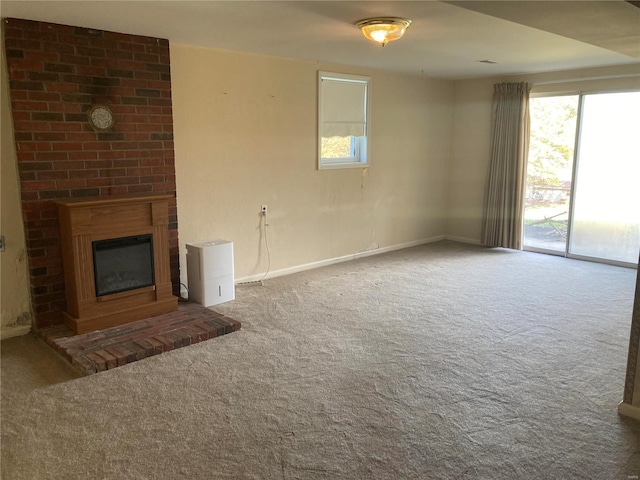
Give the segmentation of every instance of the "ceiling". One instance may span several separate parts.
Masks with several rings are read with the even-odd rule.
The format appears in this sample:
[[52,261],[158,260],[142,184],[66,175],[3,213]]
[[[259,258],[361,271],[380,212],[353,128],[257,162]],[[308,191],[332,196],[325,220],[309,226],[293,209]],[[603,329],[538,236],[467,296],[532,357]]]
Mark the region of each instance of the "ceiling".
[[[640,8],[621,0],[595,1],[456,1],[444,2],[431,0],[397,1],[125,1],[62,1],[0,0],[0,14],[4,17],[21,18],[165,38],[172,42],[304,60],[366,67],[452,79],[458,79],[626,64],[640,64]],[[354,24],[360,19],[380,15],[406,17],[413,21],[405,37],[382,48],[364,38]],[[497,62],[489,65],[481,60]]]

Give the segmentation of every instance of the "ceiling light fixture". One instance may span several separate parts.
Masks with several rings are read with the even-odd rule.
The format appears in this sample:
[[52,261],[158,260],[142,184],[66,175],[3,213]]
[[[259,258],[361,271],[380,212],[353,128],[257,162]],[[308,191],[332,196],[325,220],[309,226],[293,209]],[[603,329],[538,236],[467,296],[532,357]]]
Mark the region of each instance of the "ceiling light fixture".
[[355,25],[361,29],[365,37],[379,44],[384,47],[388,42],[396,40],[402,37],[406,29],[412,24],[411,20],[395,17],[378,17],[361,20]]

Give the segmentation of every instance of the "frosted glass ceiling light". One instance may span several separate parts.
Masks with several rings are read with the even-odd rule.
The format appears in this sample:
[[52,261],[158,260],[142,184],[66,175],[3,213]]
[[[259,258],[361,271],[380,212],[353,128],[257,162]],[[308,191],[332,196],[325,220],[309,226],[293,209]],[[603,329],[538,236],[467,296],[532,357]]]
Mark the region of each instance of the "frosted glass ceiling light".
[[361,29],[365,37],[379,44],[384,47],[389,41],[393,41],[402,37],[406,29],[412,24],[411,20],[395,17],[378,17],[361,20],[355,25]]

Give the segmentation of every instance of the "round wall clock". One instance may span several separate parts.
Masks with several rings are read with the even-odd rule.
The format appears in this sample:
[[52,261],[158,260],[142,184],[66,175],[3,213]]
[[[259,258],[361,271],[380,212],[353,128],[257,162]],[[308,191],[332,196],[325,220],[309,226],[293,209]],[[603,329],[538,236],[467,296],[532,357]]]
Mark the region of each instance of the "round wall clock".
[[105,105],[96,105],[88,112],[88,118],[90,123],[94,129],[103,131],[108,130],[114,125],[115,121],[112,113],[110,109]]

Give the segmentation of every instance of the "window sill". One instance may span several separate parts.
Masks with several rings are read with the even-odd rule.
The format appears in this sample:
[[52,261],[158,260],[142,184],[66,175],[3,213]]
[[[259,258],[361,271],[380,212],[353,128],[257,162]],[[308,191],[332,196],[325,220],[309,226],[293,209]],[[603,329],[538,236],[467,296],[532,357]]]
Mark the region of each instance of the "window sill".
[[322,164],[318,165],[318,170],[344,169],[365,168],[369,168],[369,162],[346,162],[344,163],[332,163]]

